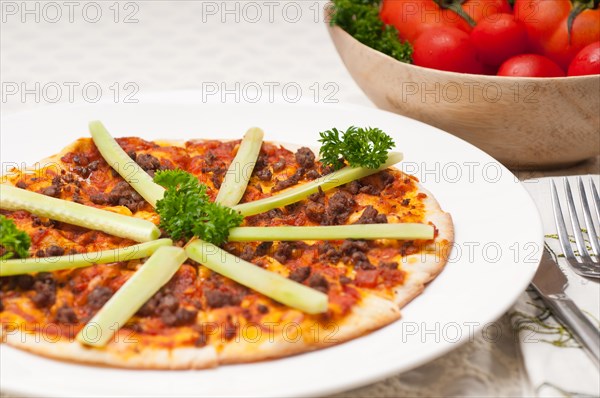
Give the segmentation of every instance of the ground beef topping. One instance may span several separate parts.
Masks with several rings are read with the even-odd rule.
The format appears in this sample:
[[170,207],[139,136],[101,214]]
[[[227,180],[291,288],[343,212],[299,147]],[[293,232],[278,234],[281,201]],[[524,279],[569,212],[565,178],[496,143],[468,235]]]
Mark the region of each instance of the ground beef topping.
[[260,152],[254,167],[254,171],[256,172],[262,170],[268,166],[268,157],[264,152]]
[[385,214],[380,214],[372,205],[368,205],[364,210],[359,219],[354,224],[378,224],[387,223],[387,218]]
[[335,264],[341,259],[342,255],[341,251],[328,241],[326,241],[318,245],[319,261],[326,261]]
[[250,261],[254,257],[255,253],[254,249],[250,246],[248,245],[249,246],[244,246],[244,247],[242,251],[239,255],[240,258],[246,261]]
[[87,303],[89,307],[95,310],[99,310],[112,296],[113,292],[110,288],[102,286],[94,288],[89,294],[87,298]]
[[317,202],[312,201],[308,201],[306,208],[306,215],[309,220],[314,222],[320,224],[324,221],[326,208],[324,204]]
[[270,181],[272,177],[272,173],[270,169],[266,168],[262,170],[259,170],[256,174],[258,178],[262,181]]
[[214,308],[221,308],[227,306],[234,306],[239,305],[242,299],[240,295],[237,295],[232,292],[216,289],[205,289],[204,294],[207,303],[209,307]]
[[197,310],[193,309],[177,308],[175,311],[165,310],[161,313],[160,318],[163,323],[168,326],[179,326],[188,325],[194,323],[196,319],[198,312]]
[[224,179],[224,177],[227,171],[227,169],[223,167],[221,167],[211,168],[212,174],[210,177],[210,179],[213,184],[215,188],[219,189]]
[[305,266],[307,267],[300,267],[295,269],[291,271],[289,275],[289,279],[301,283],[305,281],[309,276],[311,272],[311,267],[309,266]]
[[273,165],[273,171],[278,172],[279,172],[285,169],[286,163],[285,159],[283,158],[279,159],[281,160],[276,161]]
[[58,309],[56,315],[56,321],[61,324],[74,324],[78,323],[78,318],[74,310],[70,306],[64,305]]
[[159,160],[152,155],[148,154],[140,154],[134,159],[139,166],[150,175],[153,176],[155,172],[161,168],[161,164]]
[[52,197],[59,197],[61,192],[61,187],[58,185],[51,185],[51,186],[44,188],[41,193],[44,195]]
[[50,245],[45,251],[46,256],[62,256],[65,252],[65,251],[62,247],[52,244],[54,245]]
[[43,272],[38,274],[35,278],[35,281],[33,285],[33,288],[36,292],[32,299],[37,308],[46,308],[50,307],[55,303],[56,299],[56,282],[53,277],[50,273]]
[[269,308],[265,305],[261,304],[258,304],[257,307],[257,311],[262,314],[267,314],[269,312]]
[[307,284],[312,288],[316,290],[318,290],[326,294],[329,290],[329,283],[326,278],[322,275],[318,273],[315,273],[308,278]]
[[178,301],[175,296],[168,291],[164,289],[154,294],[143,306],[139,309],[137,314],[141,316],[159,316],[165,311],[174,312],[178,309],[179,305]]
[[272,192],[276,192],[290,187],[297,184],[300,180],[304,174],[304,169],[302,168],[297,169],[294,174],[286,179],[277,181],[272,189]]
[[285,264],[292,257],[295,246],[295,242],[286,242],[284,241],[279,244],[273,255],[276,260],[282,264]]
[[309,148],[305,147],[301,147],[295,154],[296,161],[302,168],[309,169],[314,167],[315,160],[315,156],[313,152]]
[[273,245],[273,242],[269,241],[264,241],[266,242],[261,242],[257,247],[255,252],[254,255],[258,257],[263,256],[269,254],[270,251]]
[[313,169],[312,169],[308,171],[305,176],[308,180],[314,180],[320,177],[321,176],[319,172],[317,170]]
[[328,225],[337,225],[344,224],[348,220],[349,216],[353,211],[355,205],[355,201],[349,193],[345,191],[337,191],[329,200],[325,214],[325,218],[321,222],[321,224]]
[[353,264],[356,269],[370,270],[375,268],[370,262],[366,254],[369,249],[369,245],[367,241],[361,240],[345,240],[340,247],[340,249],[344,256],[343,258],[344,262]]
[[391,184],[394,182],[394,176],[388,171],[384,170],[374,175],[359,180],[355,180],[345,185],[344,189],[354,195],[361,193],[372,195],[378,195]]
[[145,200],[125,181],[120,181],[109,193],[106,199],[107,203],[113,206],[117,206],[118,205],[127,207],[130,211],[135,212],[144,206]]

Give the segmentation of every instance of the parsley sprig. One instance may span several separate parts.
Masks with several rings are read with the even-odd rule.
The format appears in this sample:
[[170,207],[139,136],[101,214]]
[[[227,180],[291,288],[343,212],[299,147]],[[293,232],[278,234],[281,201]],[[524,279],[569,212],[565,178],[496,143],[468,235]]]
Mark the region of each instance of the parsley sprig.
[[331,12],[330,24],[339,26],[348,33],[363,44],[403,62],[412,63],[413,46],[408,42],[400,39],[396,28],[392,25],[387,25],[380,19],[379,12],[380,0],[333,0],[333,6]]
[[163,198],[157,202],[156,209],[161,219],[159,227],[166,231],[174,239],[184,239],[188,240],[195,236],[213,244],[218,245],[226,242],[231,228],[238,227],[243,220],[243,216],[231,208],[212,202],[207,194],[206,185],[200,183],[194,175],[181,170],[167,170],[157,172],[153,181],[164,187],[166,191]]
[[25,258],[30,254],[28,252],[31,242],[29,235],[25,232],[18,229],[14,221],[0,214],[0,260],[6,260],[14,257]]
[[336,127],[320,133],[321,139],[318,141],[322,143],[320,150],[321,161],[338,169],[344,166],[343,159],[347,161],[350,166],[357,167],[364,167],[372,169],[379,168],[387,159],[389,150],[393,148],[395,144],[392,138],[380,129],[376,128],[359,128],[351,126],[342,134]]

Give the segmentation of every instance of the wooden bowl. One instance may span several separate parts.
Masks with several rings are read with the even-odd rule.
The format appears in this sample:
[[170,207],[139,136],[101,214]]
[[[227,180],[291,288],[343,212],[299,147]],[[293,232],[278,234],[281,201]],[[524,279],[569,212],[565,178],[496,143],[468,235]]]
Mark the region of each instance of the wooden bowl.
[[434,70],[400,62],[361,43],[338,27],[328,27],[329,31],[338,52],[351,75],[368,97],[380,108],[419,120],[449,132],[471,143],[490,154],[508,167],[519,169],[531,169],[564,167],[600,154],[600,75],[562,78],[519,78],[465,74]]

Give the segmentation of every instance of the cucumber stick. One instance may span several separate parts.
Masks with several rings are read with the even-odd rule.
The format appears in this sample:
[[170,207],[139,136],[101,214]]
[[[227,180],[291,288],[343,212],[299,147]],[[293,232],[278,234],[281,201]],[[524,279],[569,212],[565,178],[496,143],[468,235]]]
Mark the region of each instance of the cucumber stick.
[[152,178],[134,161],[130,158],[111,135],[100,121],[93,121],[89,123],[89,127],[93,140],[99,151],[108,164],[116,171],[149,203],[156,208],[156,202],[164,197],[164,188],[153,182]]
[[348,166],[310,182],[302,185],[291,188],[273,196],[255,201],[234,206],[232,207],[245,216],[249,216],[266,212],[274,208],[279,208],[304,199],[314,193],[318,192],[319,187],[324,191],[376,173],[389,167],[401,161],[403,157],[401,153],[395,152],[390,152],[386,161],[379,169],[371,169],[360,167],[352,167]]
[[53,257],[14,259],[4,261],[0,261],[0,277],[24,274],[44,272],[51,272],[59,270],[72,269],[85,267],[97,264],[101,264],[133,260],[148,257],[160,247],[173,245],[171,239],[159,239],[153,241],[121,248],[80,254],[69,255]]
[[136,312],[151,297],[165,284],[169,281],[186,259],[185,251],[181,248],[173,246],[163,246],[158,249],[111,298],[84,327],[77,335],[77,339],[80,343],[96,347],[103,347],[109,342],[116,331],[122,327]]
[[99,230],[116,236],[140,242],[155,240],[160,236],[160,231],[154,224],[148,221],[68,201],[55,198],[7,185],[1,184],[0,189],[0,208],[8,210],[24,210],[36,215],[71,224],[95,230]]
[[281,303],[310,314],[315,314],[327,311],[328,305],[328,296],[321,292],[296,282],[243,260],[229,253],[210,243],[198,239],[186,245],[186,252],[189,257],[217,273],[222,275],[271,298]]
[[225,206],[231,207],[239,203],[245,191],[258,157],[262,143],[264,134],[262,130],[258,128],[251,128],[246,133],[240,145],[236,155],[228,169],[215,201]]
[[366,224],[331,226],[306,226],[296,227],[292,226],[270,227],[245,227],[231,228],[228,241],[246,242],[253,241],[285,241],[308,240],[332,240],[355,239],[371,240],[378,239],[417,240],[428,240],[434,238],[434,229],[432,225],[415,223],[398,223],[394,224]]
[[[186,246],[186,255],[215,272],[263,294],[275,300],[308,313],[321,313],[326,311],[328,307],[328,295],[293,281],[271,271],[266,270],[231,254],[210,243],[194,238]],[[247,185],[262,144],[263,132],[259,129],[251,129],[246,133],[235,158],[227,171],[227,175],[215,202],[228,206],[236,205],[244,194]],[[242,229],[242,236],[247,228],[232,228],[230,232]],[[256,232],[263,228],[249,228]]]

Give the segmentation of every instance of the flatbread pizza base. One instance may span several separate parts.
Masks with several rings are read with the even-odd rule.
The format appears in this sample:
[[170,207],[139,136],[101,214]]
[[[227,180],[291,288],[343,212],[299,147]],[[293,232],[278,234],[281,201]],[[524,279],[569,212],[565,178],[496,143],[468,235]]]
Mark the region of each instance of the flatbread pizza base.
[[4,332],[0,328],[0,341],[9,345],[35,354],[54,359],[97,365],[103,365],[123,368],[140,369],[202,369],[216,367],[219,363],[215,349],[211,345],[200,348],[190,347],[184,347],[172,349],[147,347],[142,348],[132,347],[137,343],[122,341],[115,343],[110,343],[104,350],[85,346],[75,341],[70,342],[64,341],[53,341],[42,335],[17,331]]
[[[228,344],[218,352],[216,348],[209,345],[200,348],[186,347],[172,349],[147,347],[140,349],[134,346],[135,342],[127,342],[126,336],[121,336],[104,349],[88,347],[76,342],[54,341],[43,335],[18,331],[3,331],[0,327],[0,341],[14,347],[49,358],[82,363],[136,369],[169,369],[174,370],[211,368],[223,364],[245,363],[284,357],[334,345],[356,338],[390,323],[400,318],[399,309],[392,303],[375,295],[364,297],[359,306],[354,307],[351,314],[343,320],[344,324],[336,328],[334,333],[329,336],[322,334],[320,339],[312,342],[310,338],[293,342],[280,336],[270,341],[266,334],[262,341]],[[313,331],[304,330],[303,334],[313,336]],[[328,332],[321,329],[320,333]]]
[[302,339],[297,341],[293,338],[286,339],[279,333],[275,339],[269,341],[266,334],[262,341],[245,344],[233,343],[225,345],[218,355],[219,364],[231,364],[257,361],[267,359],[279,358],[310,351],[339,344],[371,332],[399,319],[401,315],[398,307],[391,302],[376,295],[368,295],[363,298],[358,306],[354,307],[351,311],[341,322],[337,322],[330,328],[318,330],[318,338],[314,338],[314,329],[302,330]]
[[[407,273],[404,284],[393,289],[394,296],[391,300],[372,294],[365,295],[357,306],[336,325],[338,329],[331,339],[304,338],[294,341],[279,336],[273,340],[268,340],[266,336],[255,342],[230,342],[217,349],[209,345],[200,348],[184,347],[174,349],[146,347],[140,349],[137,345],[120,341],[111,343],[102,349],[87,347],[75,341],[71,342],[62,341],[52,342],[29,333],[17,331],[3,332],[0,327],[0,340],[14,347],[47,357],[66,361],[125,368],[144,369],[201,369],[214,367],[223,364],[243,363],[284,357],[339,344],[366,334],[398,320],[401,316],[399,310],[422,292],[426,284],[440,273],[447,262],[454,236],[454,231],[451,216],[443,211],[431,193],[417,183],[419,192],[428,194],[424,200],[426,211],[426,222],[432,221],[439,230],[439,234],[427,253],[418,253],[404,257],[400,265]],[[76,140],[57,154],[37,162],[30,170],[39,170],[54,164],[62,165],[61,158],[78,146],[80,140]],[[172,140],[154,140],[157,144],[184,147],[186,141]],[[301,146],[292,144],[270,141],[293,151]],[[205,140],[193,140],[199,142]]]
[[403,285],[398,287],[394,288],[394,301],[400,309],[422,293],[426,284],[435,278],[444,268],[448,261],[454,239],[454,225],[450,214],[443,211],[437,201],[429,191],[424,188],[421,184],[417,184],[419,191],[428,195],[423,201],[426,208],[426,222],[432,222],[440,232],[434,242],[428,246],[428,251],[410,255],[403,258],[401,264],[401,268],[407,272]]

